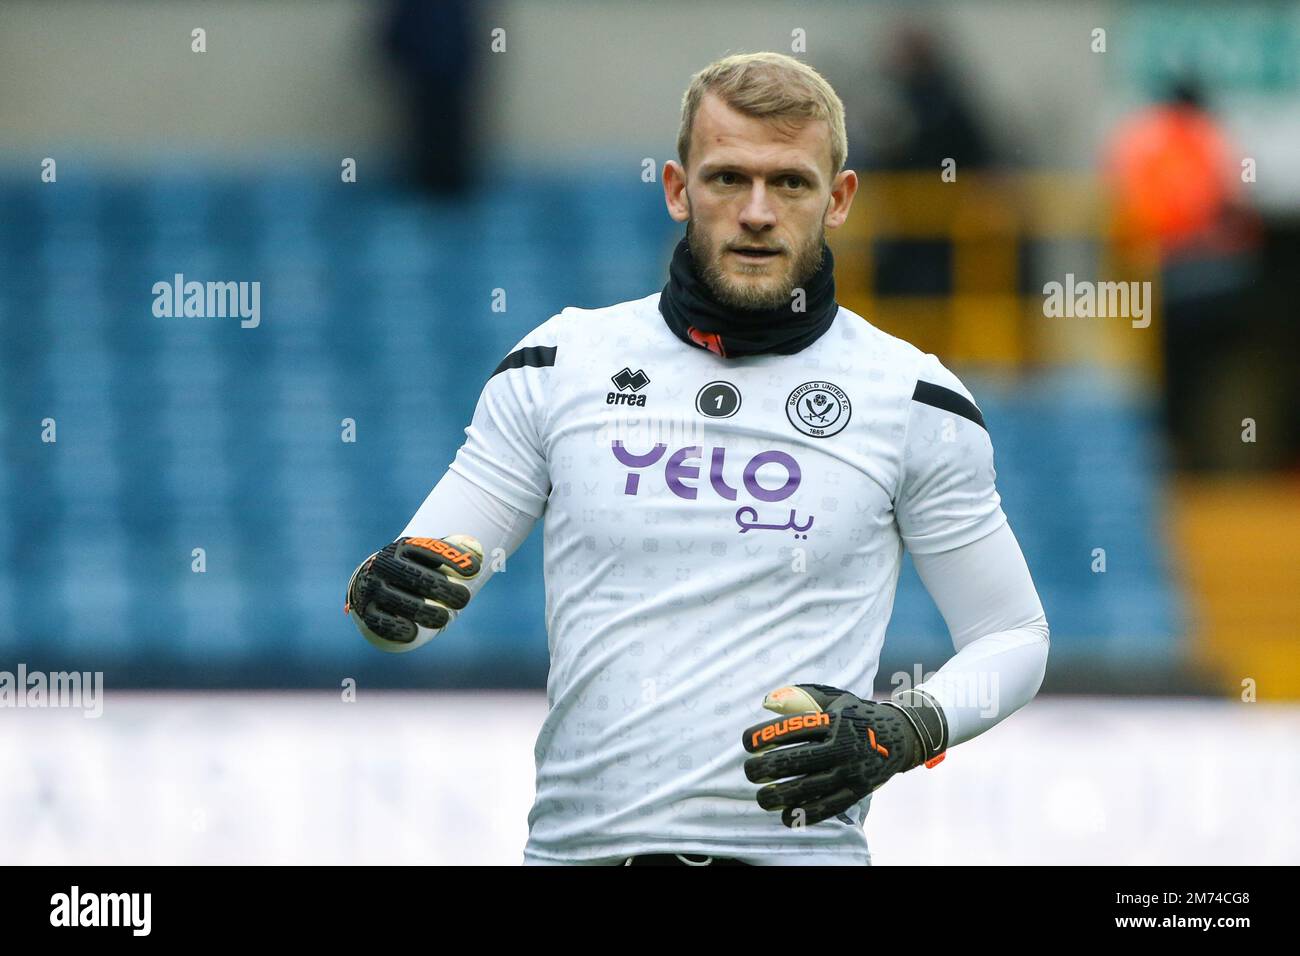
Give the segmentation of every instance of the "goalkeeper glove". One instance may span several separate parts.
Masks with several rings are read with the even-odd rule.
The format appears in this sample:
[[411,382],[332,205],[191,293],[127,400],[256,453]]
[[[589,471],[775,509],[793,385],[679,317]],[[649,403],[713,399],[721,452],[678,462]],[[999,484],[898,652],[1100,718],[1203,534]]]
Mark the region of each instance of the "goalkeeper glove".
[[401,537],[362,562],[354,572],[349,582],[344,610],[351,616],[366,639],[382,650],[394,652],[408,651],[423,645],[450,624],[469,601],[472,592],[460,581],[471,579],[479,573],[483,556],[482,545],[469,535],[453,535],[445,538]]
[[935,698],[919,688],[905,691],[884,702],[866,701],[847,691],[820,684],[800,684],[781,688],[767,695],[762,706],[784,716],[752,726],[744,732],[743,746],[752,756],[745,761],[744,770],[751,783],[768,783],[756,793],[757,802],[765,810],[782,810],[782,823],[791,828],[814,824],[841,813],[884,784],[890,777],[924,763],[930,768],[943,759],[947,741],[947,723]]

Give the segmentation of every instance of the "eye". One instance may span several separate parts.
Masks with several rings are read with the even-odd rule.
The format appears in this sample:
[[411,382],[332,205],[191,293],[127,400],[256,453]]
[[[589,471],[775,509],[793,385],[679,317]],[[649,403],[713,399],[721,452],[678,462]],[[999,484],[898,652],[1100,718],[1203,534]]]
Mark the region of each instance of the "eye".
[[789,188],[799,188],[805,185],[805,181],[802,177],[795,175],[786,175],[782,181],[786,183]]
[[724,177],[729,177],[734,181],[736,174],[730,171],[724,171],[717,174],[713,177],[715,181],[721,182],[722,185],[731,185],[735,183],[731,181],[723,182]]

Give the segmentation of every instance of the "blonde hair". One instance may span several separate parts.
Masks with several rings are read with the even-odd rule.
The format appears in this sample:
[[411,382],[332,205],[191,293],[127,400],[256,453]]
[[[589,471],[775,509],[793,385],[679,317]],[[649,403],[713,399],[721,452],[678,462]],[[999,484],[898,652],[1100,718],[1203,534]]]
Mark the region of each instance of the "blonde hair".
[[693,122],[705,93],[712,92],[731,108],[753,117],[797,124],[818,120],[826,120],[830,131],[832,174],[839,173],[847,159],[847,139],[843,104],[831,85],[813,68],[790,56],[772,52],[731,55],[716,61],[694,75],[683,97],[677,148],[680,163],[687,165]]

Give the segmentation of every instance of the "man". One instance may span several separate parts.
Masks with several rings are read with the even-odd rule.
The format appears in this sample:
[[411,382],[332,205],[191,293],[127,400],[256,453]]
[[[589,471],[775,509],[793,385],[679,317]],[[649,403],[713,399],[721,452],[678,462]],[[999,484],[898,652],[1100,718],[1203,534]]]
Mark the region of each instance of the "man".
[[[834,302],[833,259],[823,236],[848,216],[858,180],[843,166],[847,149],[841,101],[817,72],[782,54],[725,57],[696,75],[684,99],[678,154],[662,171],[668,212],[687,227],[662,292],[594,311],[568,307],[527,334],[489,377],[458,455],[396,542],[361,564],[349,584],[348,607],[367,638],[387,651],[417,648],[452,621],[490,575],[484,555],[511,554],[544,514],[550,710],[536,742],[537,790],[525,864],[869,864],[862,825],[874,788],[988,729],[1032,698],[1043,678],[1049,636],[1043,610],[995,489],[991,441],[969,392],[936,358],[884,333]],[[905,546],[945,618],[958,651],[931,679],[880,704],[869,700]],[[759,722],[760,705],[782,716]],[[996,687],[995,701],[971,690]]]
[[[1122,265],[1135,273],[1157,271],[1164,322],[1158,342],[1161,352],[1163,393],[1162,412],[1174,466],[1181,470],[1212,470],[1229,466],[1245,446],[1235,427],[1227,430],[1211,425],[1227,401],[1236,405],[1239,384],[1232,372],[1243,345],[1259,334],[1252,317],[1262,310],[1249,298],[1256,280],[1261,234],[1258,216],[1246,203],[1247,186],[1240,179],[1240,150],[1231,143],[1225,124],[1208,109],[1200,82],[1191,73],[1175,80],[1163,99],[1125,118],[1110,135],[1103,149],[1103,177],[1111,196],[1112,224]],[[1268,376],[1269,364],[1252,362],[1252,376]]]

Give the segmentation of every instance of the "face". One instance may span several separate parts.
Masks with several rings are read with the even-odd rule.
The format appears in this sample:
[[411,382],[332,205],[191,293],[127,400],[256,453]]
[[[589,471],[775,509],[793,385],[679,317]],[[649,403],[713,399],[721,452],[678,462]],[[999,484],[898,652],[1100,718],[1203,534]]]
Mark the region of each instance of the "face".
[[790,304],[792,291],[802,286],[819,268],[826,230],[840,227],[847,217],[857,185],[856,173],[846,169],[831,179],[830,130],[825,121],[806,122],[797,127],[750,117],[731,108],[711,92],[703,96],[694,121],[688,171],[672,160],[665,165],[663,177],[667,206],[673,219],[687,222],[687,238],[699,275],[718,300],[739,309],[766,309]]

